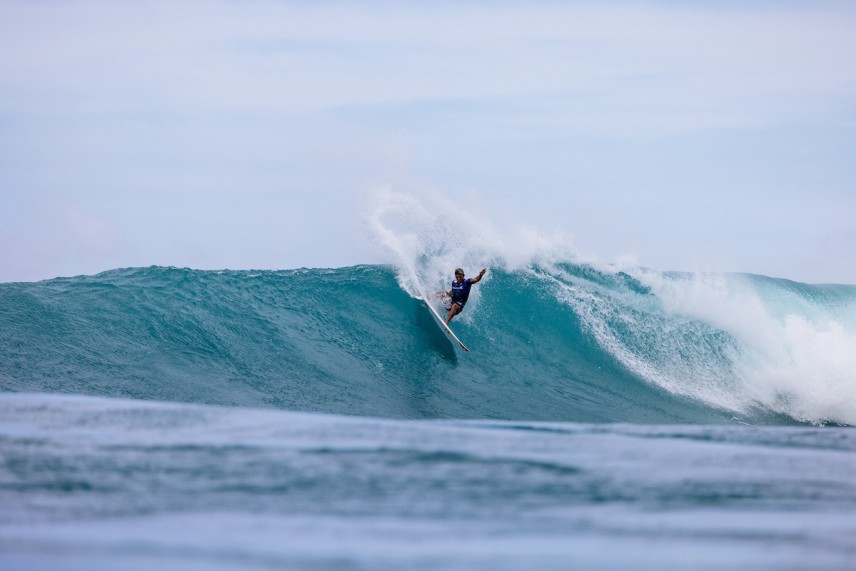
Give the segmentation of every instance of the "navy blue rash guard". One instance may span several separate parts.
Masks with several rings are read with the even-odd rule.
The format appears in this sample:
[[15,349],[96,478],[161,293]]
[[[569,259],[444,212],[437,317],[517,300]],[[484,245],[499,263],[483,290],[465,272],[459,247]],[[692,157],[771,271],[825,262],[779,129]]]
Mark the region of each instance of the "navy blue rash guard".
[[472,279],[469,278],[462,281],[454,280],[451,285],[451,298],[453,304],[458,304],[462,310],[467,301],[472,284]]

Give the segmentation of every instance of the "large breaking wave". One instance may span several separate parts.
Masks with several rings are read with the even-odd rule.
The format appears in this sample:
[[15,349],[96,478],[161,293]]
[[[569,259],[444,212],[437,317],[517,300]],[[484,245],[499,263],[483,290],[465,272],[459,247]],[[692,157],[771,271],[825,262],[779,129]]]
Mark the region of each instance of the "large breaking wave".
[[391,266],[361,266],[331,270],[249,271],[204,271],[157,267],[114,270],[99,275],[0,285],[0,383],[5,391],[71,393],[244,406],[270,406],[297,410],[403,418],[479,418],[608,422],[856,422],[853,319],[856,289],[849,286],[814,286],[754,276],[608,272],[586,265],[567,262],[512,270],[493,267],[455,326],[472,351],[459,353],[436,327],[424,305],[401,286],[401,271]]
[[[403,418],[477,418],[595,422],[643,422],[856,423],[856,286],[812,285],[747,274],[673,273],[584,262],[561,237],[505,228],[500,232],[456,208],[382,190],[370,201],[364,224],[386,263],[335,269],[303,269],[283,271],[207,271],[159,267],[120,269],[96,275],[0,285],[0,390],[20,392],[56,392]],[[472,351],[462,354],[448,342],[419,298],[421,293],[446,289],[454,267],[463,266],[472,275],[482,266],[490,269],[453,325]]]

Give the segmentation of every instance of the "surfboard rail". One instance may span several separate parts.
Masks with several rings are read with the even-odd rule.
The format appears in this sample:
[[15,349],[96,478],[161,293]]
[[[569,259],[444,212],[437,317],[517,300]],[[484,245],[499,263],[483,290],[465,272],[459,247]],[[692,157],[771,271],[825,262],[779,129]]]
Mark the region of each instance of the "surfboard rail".
[[428,297],[425,293],[420,291],[419,294],[422,300],[428,308],[440,328],[465,352],[469,352],[469,349],[465,345],[445,322],[436,309],[430,302]]

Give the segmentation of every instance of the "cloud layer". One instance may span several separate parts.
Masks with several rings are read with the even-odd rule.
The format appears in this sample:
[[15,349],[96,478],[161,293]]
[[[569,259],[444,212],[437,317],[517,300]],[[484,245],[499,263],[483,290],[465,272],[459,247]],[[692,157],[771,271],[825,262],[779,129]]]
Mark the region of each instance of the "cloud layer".
[[601,256],[635,255],[642,264],[663,268],[755,271],[811,281],[856,281],[852,266],[856,171],[849,153],[856,142],[856,10],[844,3],[701,3],[681,8],[665,2],[568,3],[397,3],[171,2],[119,3],[99,2],[6,2],[0,8],[0,193],[6,214],[0,220],[0,280],[34,279],[128,265],[169,264],[202,267],[278,267],[337,265],[377,261],[377,251],[361,236],[359,212],[365,192],[382,185],[417,194],[428,188],[475,215],[574,234],[580,248]]

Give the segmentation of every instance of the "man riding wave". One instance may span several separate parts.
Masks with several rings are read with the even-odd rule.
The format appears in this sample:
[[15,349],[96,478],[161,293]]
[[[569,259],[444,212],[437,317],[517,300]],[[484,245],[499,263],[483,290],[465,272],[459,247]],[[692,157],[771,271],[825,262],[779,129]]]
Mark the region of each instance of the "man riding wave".
[[451,306],[445,322],[447,326],[453,317],[461,313],[466,303],[470,293],[471,286],[479,282],[487,271],[483,268],[475,278],[465,279],[464,269],[458,268],[454,271],[455,279],[451,284],[451,290],[444,292],[440,292],[442,296],[451,298]]

